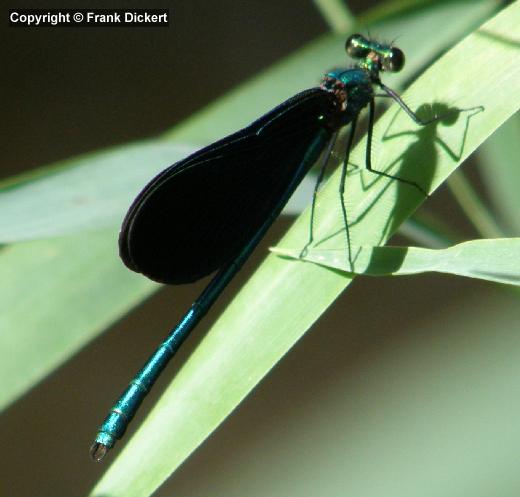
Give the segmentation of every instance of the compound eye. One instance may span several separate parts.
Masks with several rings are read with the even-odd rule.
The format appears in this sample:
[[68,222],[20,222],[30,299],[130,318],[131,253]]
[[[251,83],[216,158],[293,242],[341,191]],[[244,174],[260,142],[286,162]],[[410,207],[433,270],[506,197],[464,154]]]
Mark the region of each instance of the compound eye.
[[345,47],[347,53],[350,57],[355,58],[361,58],[366,57],[370,50],[367,46],[367,40],[360,34],[354,34],[349,37],[346,42]]
[[405,57],[403,52],[397,47],[390,48],[389,54],[384,57],[382,62],[384,70],[392,72],[399,72],[403,68],[405,61]]

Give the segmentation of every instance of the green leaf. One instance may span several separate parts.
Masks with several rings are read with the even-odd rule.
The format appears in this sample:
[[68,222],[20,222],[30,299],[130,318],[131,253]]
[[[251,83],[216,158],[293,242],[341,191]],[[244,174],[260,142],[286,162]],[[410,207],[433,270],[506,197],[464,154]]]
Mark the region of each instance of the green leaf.
[[[240,292],[183,367],[148,418],[92,492],[94,496],[145,496],[154,491],[223,420],[322,314],[352,280],[346,276],[316,265],[286,260],[270,255]],[[403,97],[413,107],[425,102],[438,102],[463,108],[485,105],[485,111],[479,113],[463,112],[455,124],[418,130],[408,117],[394,106],[380,119],[375,130],[374,166],[382,171],[391,165],[433,191],[437,188],[450,172],[511,115],[520,101],[520,68],[511,63],[518,54],[520,14],[520,4],[515,2],[452,49],[421,76]],[[349,177],[346,196],[353,245],[374,245],[383,242],[423,199],[417,192],[385,179],[376,180],[359,170]],[[330,244],[336,248],[345,239],[338,203],[338,175],[334,175],[323,191],[318,206],[320,231],[315,235],[322,248]],[[300,217],[280,244],[302,248],[308,236],[309,218],[308,213]],[[363,140],[353,153],[353,163],[362,167],[365,144]],[[446,149],[458,150],[456,160]],[[401,135],[394,140],[387,137],[396,134]]]
[[352,28],[356,24],[356,20],[352,13],[349,10],[345,2],[338,0],[314,0],[314,3],[329,26],[332,31],[342,33]]
[[[161,496],[292,497],[517,497],[520,484],[518,460],[520,396],[516,395],[520,373],[520,309],[517,292],[508,292],[490,285],[443,285],[441,290],[432,278],[418,284],[411,281],[403,284],[363,285],[355,298],[338,302],[332,316],[298,347],[284,365],[276,369],[251,397],[201,449],[194,454],[156,494]],[[418,304],[411,309],[410,300]]]
[[277,247],[270,249],[273,253],[294,259],[300,259],[318,264],[322,266],[360,275],[375,276],[418,274],[428,272],[440,272],[514,285],[520,285],[520,238],[488,239],[467,241],[444,249],[429,249],[414,247],[398,247],[394,246],[378,247],[352,247],[352,251],[355,255],[354,267],[351,268],[346,249],[309,249],[307,254],[300,258],[301,249],[288,249]]
[[118,226],[132,200],[140,190],[152,177],[167,166],[193,152],[193,147],[169,143],[164,140],[152,140],[145,142],[113,148],[109,150],[90,154],[53,166],[48,173],[34,180],[13,184],[0,190],[0,243],[9,243],[60,236],[90,230],[97,230],[113,226]]
[[113,230],[90,233],[88,237],[73,236],[50,240],[43,240],[21,243],[1,249],[0,281],[2,281],[0,300],[0,350],[7,351],[0,362],[0,377],[4,379],[0,393],[0,408],[5,407],[99,333],[157,288],[157,285],[125,269],[117,258],[116,249],[117,231]]
[[487,238],[501,238],[505,235],[484,202],[461,171],[454,171],[448,181],[448,187],[461,208],[466,215],[466,217],[476,229],[480,236]]
[[520,155],[520,113],[516,113],[490,137],[479,151],[479,156],[481,160],[481,170],[493,201],[500,213],[504,222],[510,233],[517,235],[520,231],[520,219],[518,214],[520,210],[520,197],[519,193],[520,177],[520,170],[517,159]]

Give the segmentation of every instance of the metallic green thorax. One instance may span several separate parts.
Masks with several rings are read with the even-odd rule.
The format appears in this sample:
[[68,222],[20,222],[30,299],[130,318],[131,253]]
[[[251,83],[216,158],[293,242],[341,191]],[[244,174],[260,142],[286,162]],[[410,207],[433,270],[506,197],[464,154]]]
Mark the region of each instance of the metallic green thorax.
[[361,68],[354,68],[345,70],[338,69],[328,72],[324,77],[322,84],[323,88],[335,94],[338,102],[342,106],[341,117],[339,125],[342,126],[350,122],[369,102],[373,97],[372,80],[369,72]]

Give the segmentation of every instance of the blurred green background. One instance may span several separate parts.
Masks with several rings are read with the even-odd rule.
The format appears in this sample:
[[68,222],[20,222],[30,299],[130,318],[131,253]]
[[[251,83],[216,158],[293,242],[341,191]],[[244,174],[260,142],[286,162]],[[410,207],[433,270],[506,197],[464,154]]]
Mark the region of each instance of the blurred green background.
[[[516,496],[520,494],[518,471],[520,442],[518,369],[520,349],[518,297],[510,289],[455,277],[428,275],[416,277],[378,279],[358,278],[345,300],[340,299],[244,402],[155,494],[162,496],[285,496],[348,495],[357,497]],[[153,3],[150,7],[170,7],[169,29],[14,29],[1,25],[3,140],[0,174],[2,178],[88,151],[159,134],[251,76],[329,29],[317,9],[311,2],[283,1]],[[0,496],[84,496],[108,466],[91,463],[87,449],[108,406],[168,329],[203,289],[204,281],[190,286],[162,289],[15,402],[0,417],[0,444],[4,448],[0,473]],[[135,429],[199,339],[288,226],[290,218],[279,220],[241,273],[191,337],[150,396],[129,432]],[[428,201],[428,209],[450,219],[461,233],[476,237],[444,188]],[[359,13],[379,2],[348,1],[353,13]],[[475,163],[464,169],[483,192]],[[149,6],[139,2],[125,1],[125,8]],[[105,7],[102,3],[90,2],[88,7]],[[70,1],[68,7],[88,6]],[[43,7],[36,2],[23,7]]]

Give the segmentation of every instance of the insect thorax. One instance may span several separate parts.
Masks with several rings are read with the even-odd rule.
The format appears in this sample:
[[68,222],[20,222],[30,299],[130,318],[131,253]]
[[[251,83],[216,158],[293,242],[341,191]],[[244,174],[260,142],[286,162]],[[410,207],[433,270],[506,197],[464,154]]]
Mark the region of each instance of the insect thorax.
[[360,68],[352,68],[350,69],[335,69],[325,74],[322,81],[321,88],[331,92],[335,95],[339,105],[341,106],[341,120],[343,125],[348,123],[367,105],[373,96],[372,80],[368,71]]

